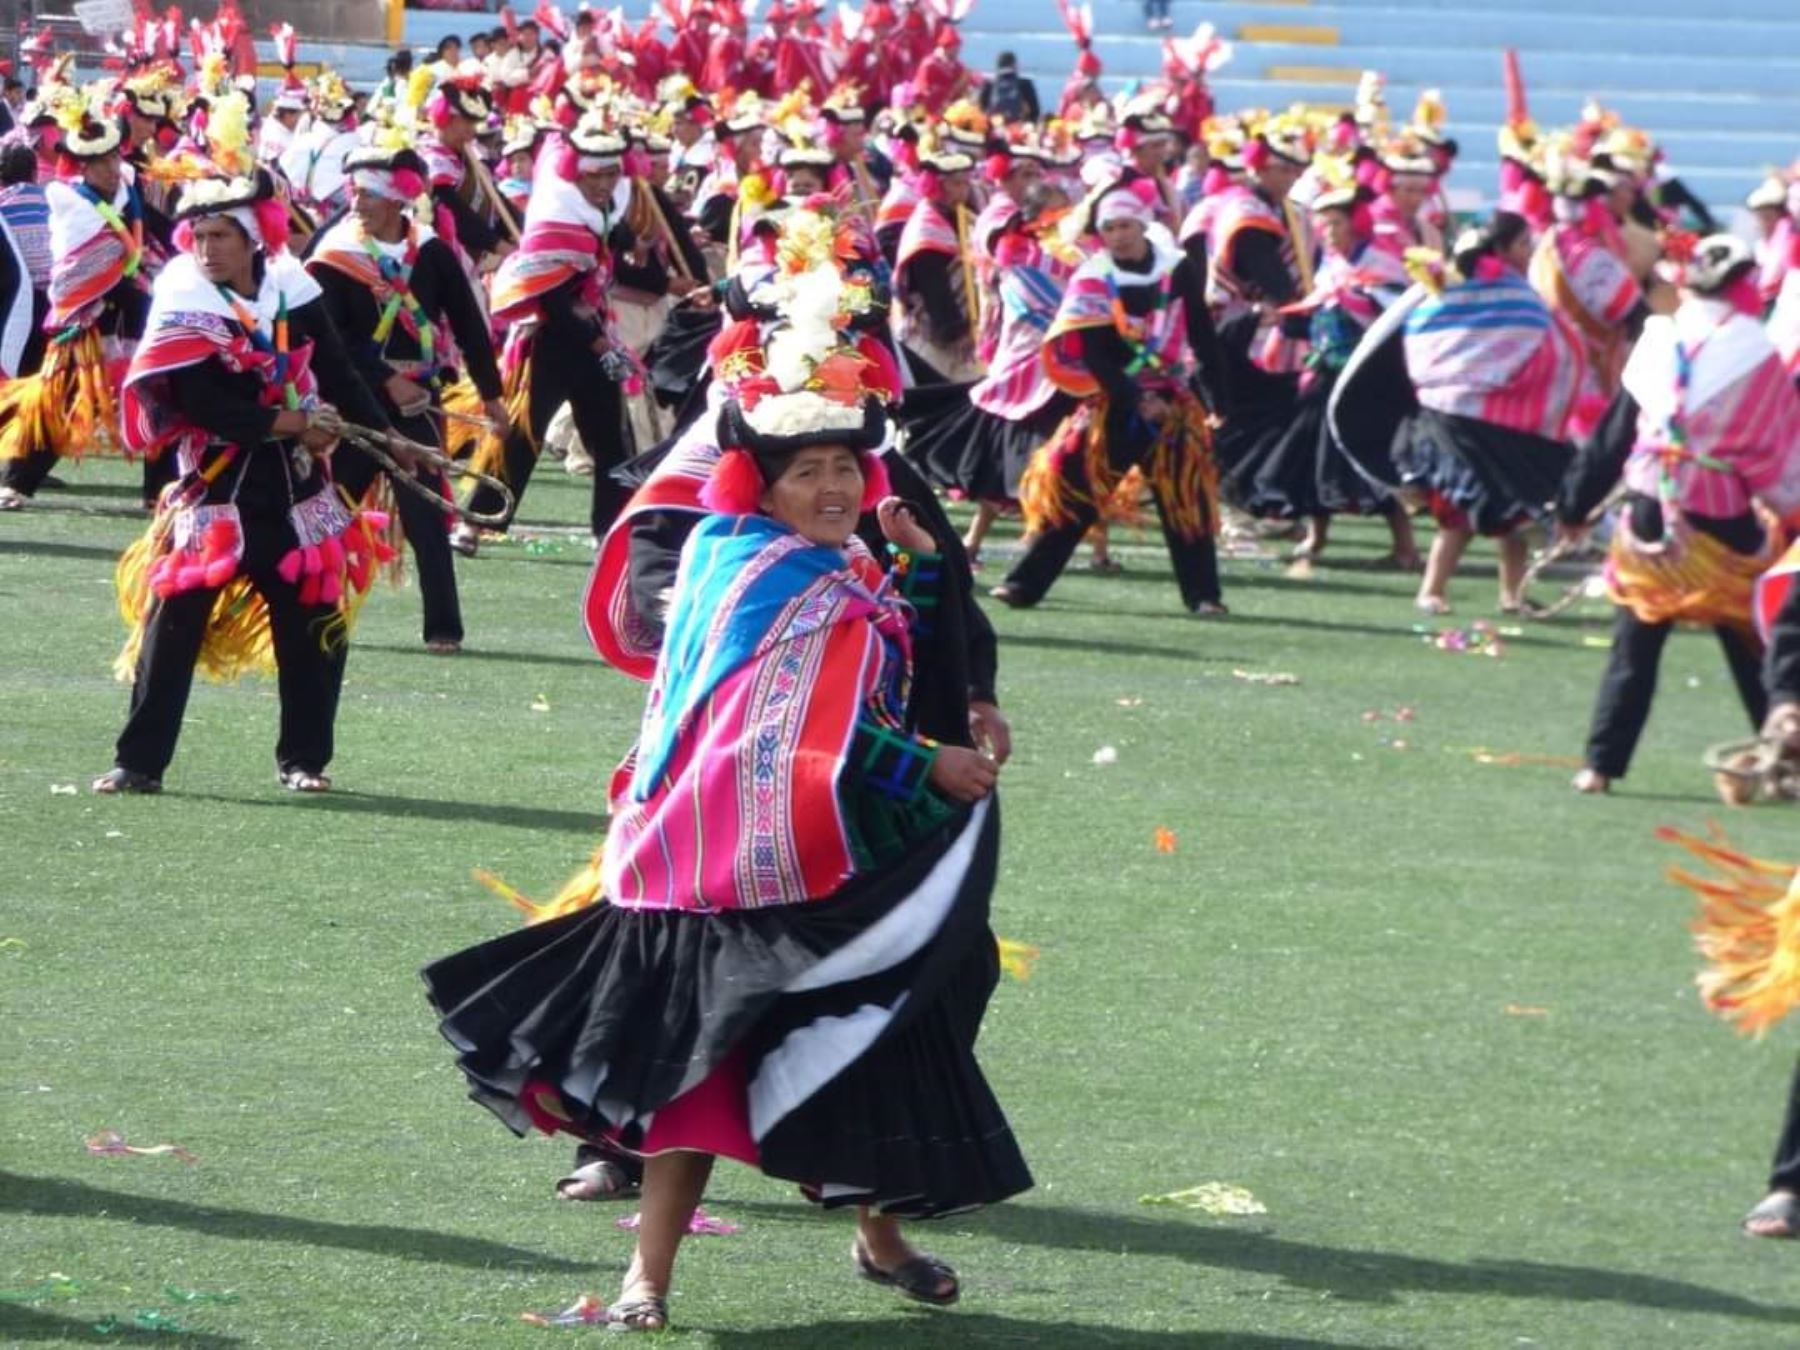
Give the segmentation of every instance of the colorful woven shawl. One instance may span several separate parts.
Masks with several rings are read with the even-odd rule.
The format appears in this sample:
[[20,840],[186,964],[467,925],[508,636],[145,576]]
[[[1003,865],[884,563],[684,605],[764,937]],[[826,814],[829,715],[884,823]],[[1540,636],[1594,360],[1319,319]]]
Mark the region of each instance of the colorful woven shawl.
[[636,749],[612,781],[613,812],[602,863],[605,894],[624,907],[721,910],[806,902],[831,895],[854,870],[853,846],[838,791],[860,711],[892,687],[888,674],[901,656],[898,603],[881,592],[873,560],[818,546],[766,517],[710,515],[700,522],[684,547],[667,629]]

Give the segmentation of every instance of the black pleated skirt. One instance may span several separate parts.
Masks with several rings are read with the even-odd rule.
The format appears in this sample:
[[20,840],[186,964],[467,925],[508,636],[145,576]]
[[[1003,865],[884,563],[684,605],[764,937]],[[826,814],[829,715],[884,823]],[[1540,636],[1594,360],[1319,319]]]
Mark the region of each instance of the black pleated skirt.
[[1317,378],[1298,393],[1284,421],[1269,425],[1260,439],[1233,465],[1232,484],[1239,506],[1256,517],[1290,520],[1329,514],[1376,514],[1388,509],[1393,496],[1362,478],[1334,440],[1326,417],[1333,381],[1329,377]]
[[1528,520],[1544,516],[1557,495],[1575,452],[1570,444],[1464,416],[1419,407],[1403,420],[1394,437],[1392,458],[1404,484],[1423,491],[1439,524],[1489,535],[1507,534]]
[[825,1205],[868,1204],[901,1217],[928,1218],[1002,1200],[1030,1188],[1030,1172],[973,1052],[980,1023],[998,975],[998,950],[986,920],[1000,843],[996,803],[960,816],[893,869],[856,878],[830,899],[816,903],[709,914],[596,907],[486,942],[434,963],[422,973],[474,1098],[520,1135],[535,1125],[642,1149],[653,1138],[655,1113],[727,1070],[742,1081],[756,1165],[767,1174],[796,1183]]
[[[1034,452],[1047,441],[1078,402],[1059,392],[1031,416],[1013,422],[986,412],[968,400],[966,386],[926,386],[917,405],[925,414],[911,419],[903,411],[902,420],[907,429],[906,455],[938,490],[973,500],[998,503],[1017,501],[1020,479]],[[921,390],[908,391],[909,403]]]

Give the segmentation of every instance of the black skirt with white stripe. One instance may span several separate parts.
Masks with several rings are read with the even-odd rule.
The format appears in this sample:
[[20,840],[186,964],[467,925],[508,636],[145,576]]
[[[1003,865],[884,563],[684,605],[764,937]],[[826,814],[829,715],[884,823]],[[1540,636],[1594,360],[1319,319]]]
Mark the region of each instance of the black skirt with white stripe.
[[987,920],[1000,843],[997,806],[989,801],[958,817],[892,869],[856,878],[828,901],[708,914],[598,906],[476,946],[426,967],[424,979],[475,1099],[521,1135],[539,1121],[531,1095],[553,1085],[561,1129],[642,1148],[656,1113],[730,1063],[742,1067],[757,1165],[767,1174],[797,1183],[825,1205],[868,1204],[900,1217],[932,1217],[1006,1199],[1031,1187],[1031,1177],[1008,1124],[974,1057],[975,1038],[998,975],[998,954]]

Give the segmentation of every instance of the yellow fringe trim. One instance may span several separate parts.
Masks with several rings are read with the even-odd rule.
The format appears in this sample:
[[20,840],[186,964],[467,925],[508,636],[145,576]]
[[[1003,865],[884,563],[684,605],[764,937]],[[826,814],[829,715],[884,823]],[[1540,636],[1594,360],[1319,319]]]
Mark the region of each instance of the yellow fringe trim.
[[[510,425],[522,431],[534,455],[540,448],[531,433],[529,421],[532,361],[528,357],[520,360],[506,376],[503,383],[502,398]],[[470,469],[507,481],[505,457],[505,437],[490,430],[482,432],[476,440],[470,459]],[[444,410],[472,417],[485,417],[485,405],[466,378],[446,391],[443,402]]]
[[582,910],[603,901],[601,882],[601,850],[597,849],[584,867],[578,872],[548,902],[536,903],[492,872],[478,868],[472,871],[473,879],[524,914],[526,926],[532,926]]
[[1758,859],[1729,848],[1716,826],[1705,840],[1665,826],[1657,831],[1659,839],[1677,844],[1717,871],[1718,876],[1701,876],[1675,865],[1668,869],[1667,877],[1693,891],[1700,898],[1701,912],[1691,925],[1697,948],[1709,964],[1695,977],[1705,1006],[1746,1034],[1759,1037],[1800,1003],[1800,867]]
[[[372,480],[360,501],[353,501],[341,487],[337,490],[353,513],[374,511],[386,514],[388,522],[380,537],[392,552],[392,559],[380,568],[382,576],[394,587],[403,586],[406,576],[405,560],[407,555],[404,531],[398,512],[398,492],[387,473],[379,473]],[[359,521],[359,528],[371,528]]]
[[[523,914],[526,926],[533,926],[580,911],[604,901],[601,882],[602,848],[594,852],[588,863],[579,871],[547,902],[535,902],[496,874],[486,869],[476,868],[471,872],[474,880]],[[1041,955],[1039,947],[1001,937],[996,939],[1001,971],[1020,983],[1029,980]]]
[[1041,954],[1039,947],[1001,937],[997,939],[1000,964],[1003,973],[1020,982],[1028,981]]
[[[209,680],[229,684],[250,673],[269,675],[277,672],[268,607],[247,576],[239,575],[227,583],[215,600],[195,667]],[[115,587],[120,616],[129,635],[112,666],[115,678],[124,683],[133,682],[145,633],[157,599],[150,585],[150,572],[169,547],[174,514],[161,510],[146,531],[124,551],[115,570]],[[320,625],[318,638],[324,650],[333,650],[347,643],[370,591],[357,591],[346,583],[337,611]],[[359,520],[351,529],[372,530],[371,525]]]
[[1609,597],[1647,624],[1674,622],[1709,626],[1727,625],[1753,635],[1752,608],[1755,582],[1785,548],[1785,536],[1771,516],[1762,520],[1770,534],[1768,546],[1757,557],[1742,555],[1709,535],[1692,530],[1679,557],[1643,554],[1631,545],[1622,530],[1615,534],[1604,573]]
[[[248,672],[273,673],[276,668],[267,606],[245,577],[239,576],[227,584],[215,601],[195,667],[211,680],[230,683]],[[128,638],[113,664],[114,677],[127,684],[134,680],[143,639],[157,599],[149,585],[150,570],[168,547],[171,520],[161,516],[124,552],[116,569],[115,580],[120,615],[128,631]]]
[[443,440],[445,452],[454,458],[463,458],[480,436],[473,423],[462,419],[480,419],[486,416],[483,401],[469,377],[466,375],[443,389],[440,398],[440,405],[444,411],[452,416],[445,421]]
[[119,410],[106,365],[102,337],[91,328],[68,342],[52,342],[39,374],[8,382],[0,392],[0,460],[20,458],[40,449],[75,459],[90,451],[118,453],[120,449],[115,430],[119,424]]

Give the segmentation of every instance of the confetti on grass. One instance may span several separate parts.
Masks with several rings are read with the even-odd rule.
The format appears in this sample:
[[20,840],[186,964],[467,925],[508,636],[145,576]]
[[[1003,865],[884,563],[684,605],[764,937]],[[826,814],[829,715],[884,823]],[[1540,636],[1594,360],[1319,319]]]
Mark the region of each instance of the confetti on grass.
[[1028,981],[1042,952],[1036,946],[1004,938],[997,938],[999,961],[1003,972],[1019,982]]
[[208,1304],[229,1305],[238,1303],[241,1299],[235,1291],[213,1292],[183,1289],[172,1284],[166,1284],[163,1288],[164,1296],[173,1302],[191,1305]]
[[144,1156],[171,1155],[189,1164],[197,1163],[198,1159],[192,1152],[178,1145],[162,1144],[151,1146],[135,1146],[128,1143],[118,1131],[107,1130],[86,1139],[85,1146],[89,1153],[98,1156]]
[[184,1335],[184,1329],[178,1321],[154,1309],[146,1309],[136,1312],[128,1321],[110,1313],[93,1324],[93,1331],[103,1336],[132,1331],[141,1331],[174,1335]]
[[1538,1006],[1514,1004],[1508,1003],[1504,1010],[1507,1015],[1518,1017],[1546,1017],[1550,1014],[1548,1008]]
[[1250,684],[1272,686],[1298,686],[1301,682],[1300,677],[1290,672],[1259,672],[1236,668],[1233,672],[1234,678]]
[[1154,833],[1154,844],[1157,851],[1164,855],[1172,854],[1176,851],[1177,839],[1175,832],[1167,828],[1159,826]]
[[1266,1214],[1267,1208],[1246,1188],[1221,1182],[1208,1182],[1187,1189],[1159,1195],[1140,1196],[1139,1204],[1158,1206],[1172,1206],[1199,1210],[1215,1216],[1236,1216]]
[[[689,1221],[687,1232],[691,1235],[707,1235],[728,1236],[741,1232],[741,1226],[708,1214],[702,1207],[697,1207]],[[641,1214],[634,1214],[618,1219],[615,1224],[621,1231],[634,1232],[638,1230],[641,1220]]]
[[13,1304],[34,1304],[52,1301],[73,1299],[85,1292],[85,1287],[78,1281],[59,1272],[51,1272],[36,1284],[26,1289],[10,1290],[0,1290],[0,1303]]
[[1506,767],[1547,767],[1577,769],[1583,767],[1584,762],[1580,756],[1527,752],[1497,752],[1484,749],[1477,749],[1469,752],[1476,763]]
[[524,1312],[520,1319],[532,1325],[546,1327],[566,1327],[604,1324],[607,1320],[607,1306],[598,1298],[592,1294],[580,1296],[575,1303],[558,1313]]

